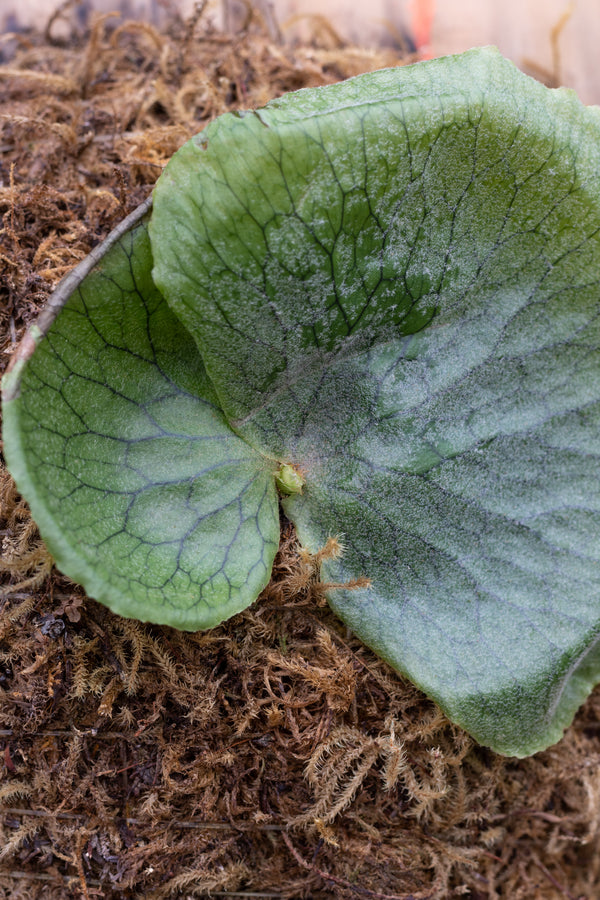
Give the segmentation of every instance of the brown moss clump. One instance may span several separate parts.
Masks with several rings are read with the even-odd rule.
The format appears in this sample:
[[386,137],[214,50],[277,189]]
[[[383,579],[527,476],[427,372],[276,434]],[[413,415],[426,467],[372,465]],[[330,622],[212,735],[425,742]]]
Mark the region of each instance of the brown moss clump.
[[[600,693],[595,691],[560,744],[527,761],[507,760],[477,746],[417,691],[360,644],[326,608],[318,580],[318,560],[301,554],[287,522],[271,583],[253,608],[208,633],[185,634],[120,618],[90,600],[56,571],[8,474],[0,479],[1,602],[0,635],[0,896],[8,898],[253,896],[291,898],[439,898],[467,895],[475,900],[569,900],[598,897],[600,885]],[[313,44],[297,48],[277,42],[276,26],[248,13],[242,31],[226,36],[211,27],[200,6],[192,20],[173,18],[165,30],[104,15],[60,45],[50,33],[14,35],[2,42],[0,122],[0,357],[5,365],[25,325],[36,315],[56,281],[145,197],[172,151],[210,119],[229,108],[258,105],[285,91],[338,80],[361,71],[401,62],[399,51],[379,55],[342,45],[318,18]]]

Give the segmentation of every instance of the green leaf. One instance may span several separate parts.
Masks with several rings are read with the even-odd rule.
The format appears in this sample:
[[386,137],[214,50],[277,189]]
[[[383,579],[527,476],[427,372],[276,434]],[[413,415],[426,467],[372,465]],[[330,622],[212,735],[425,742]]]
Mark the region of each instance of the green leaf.
[[526,755],[554,743],[600,675],[600,110],[583,108],[572,92],[547,90],[519,72],[492,49],[362,76],[341,84],[289,95],[256,112],[222,116],[177,153],[157,183],[148,241],[143,209],[65,281],[3,384],[7,459],[59,566],[119,613],[190,628],[208,627],[252,602],[269,577],[278,535],[276,484],[303,543],[313,551],[338,534],[346,552],[324,564],[323,579],[362,586],[330,589],[330,604],[364,641],[419,685],[479,741],[507,754]]
[[548,90],[520,73],[494,51],[487,50],[358,77],[340,85],[291,95],[255,113],[223,116],[178,152],[157,184],[151,230],[157,285],[195,339],[225,414],[236,431],[268,456],[278,457],[302,473],[303,490],[284,501],[302,541],[314,550],[332,534],[341,534],[347,550],[340,560],[326,564],[324,577],[336,582],[367,577],[370,589],[331,591],[330,604],[361,638],[434,697],[453,720],[499,752],[525,756],[554,742],[600,675],[600,491],[600,111],[583,108],[572,92]]
[[189,629],[211,627],[250,604],[269,579],[279,534],[277,498],[273,478],[274,466],[234,434],[224,420],[194,343],[167,307],[151,280],[152,259],[145,221],[125,223],[91,261],[98,264],[91,274],[77,270],[54,298],[54,306],[36,334],[39,344],[31,357],[29,344],[4,384],[4,441],[8,464],[59,567],[97,599],[121,614]]
[[[313,408],[305,445],[324,448],[301,497],[288,498],[284,505],[304,544],[314,551],[332,534],[340,534],[345,551],[341,559],[325,563],[323,579],[339,583],[364,575],[371,579],[370,589],[331,592],[330,605],[364,641],[440,703],[450,717],[464,725],[480,741],[508,754],[524,755],[556,741],[599,676],[600,655],[598,649],[600,579],[598,530],[600,507],[598,472],[600,405],[596,403],[582,415],[560,410],[538,426],[532,412],[530,428],[521,409],[517,421],[501,421],[486,408],[482,367],[443,386],[438,395],[429,383],[424,400],[414,385],[425,382],[434,363],[445,356],[441,340],[415,358],[400,356],[389,346],[336,366],[339,388],[345,383],[361,384],[361,417],[353,414],[351,440],[335,449],[323,441],[320,424],[332,398]],[[575,438],[589,429],[595,432],[596,452],[578,449]],[[502,397],[496,394],[498,407],[511,396],[509,377]],[[453,412],[438,421],[440,404]]]

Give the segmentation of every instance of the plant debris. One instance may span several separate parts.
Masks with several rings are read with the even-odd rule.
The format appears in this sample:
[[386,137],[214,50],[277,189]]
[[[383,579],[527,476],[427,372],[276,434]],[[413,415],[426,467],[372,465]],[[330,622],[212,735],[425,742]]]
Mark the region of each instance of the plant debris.
[[[357,641],[325,606],[316,560],[299,551],[292,527],[286,522],[271,582],[253,607],[210,632],[189,634],[120,618],[91,600],[56,570],[8,473],[0,473],[1,596],[0,639],[0,898],[86,898],[234,896],[438,900],[461,895],[477,900],[592,900],[600,889],[600,690],[594,692],[559,745],[528,760],[508,760],[476,745],[417,690]],[[73,15],[71,37],[62,42],[52,36],[55,14],[45,32],[2,36],[0,75],[0,358],[4,369],[26,326],[36,317],[55,283],[148,195],[162,167],[176,149],[214,117],[229,109],[257,106],[286,91],[332,82],[365,71],[412,60],[399,48],[376,53],[347,46],[316,16],[313,42],[301,47],[279,42],[279,28],[249,10],[240,32],[224,35],[212,26],[201,3],[188,21],[173,14],[164,30],[104,14],[84,29]],[[69,3],[59,13],[69,21]]]

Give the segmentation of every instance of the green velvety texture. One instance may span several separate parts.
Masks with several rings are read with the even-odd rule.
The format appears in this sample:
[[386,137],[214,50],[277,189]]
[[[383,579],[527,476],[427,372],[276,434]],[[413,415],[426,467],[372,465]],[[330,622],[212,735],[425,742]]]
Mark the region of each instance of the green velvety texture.
[[[9,383],[7,443],[10,463],[51,547],[69,544],[69,572],[88,586],[109,569],[121,603],[93,594],[126,614],[187,627],[206,627],[251,603],[268,576],[277,536],[276,483],[302,543],[315,552],[332,534],[342,537],[344,555],[324,563],[324,581],[369,580],[369,587],[330,590],[329,604],[369,646],[422,688],[479,741],[505,754],[527,755],[556,742],[600,675],[600,111],[583,107],[571,91],[548,91],[490,49],[484,50],[364,75],[338,85],[286,95],[260,111],[223,115],[176,153],[155,188],[148,246],[143,225],[119,238],[107,272],[87,276],[32,357]],[[106,280],[114,286],[112,326],[104,325]]]

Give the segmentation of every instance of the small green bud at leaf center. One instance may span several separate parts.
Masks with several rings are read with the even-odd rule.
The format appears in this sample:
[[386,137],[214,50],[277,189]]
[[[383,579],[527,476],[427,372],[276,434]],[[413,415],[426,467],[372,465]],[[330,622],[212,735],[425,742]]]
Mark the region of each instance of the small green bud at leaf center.
[[297,494],[301,493],[305,482],[301,475],[298,473],[294,467],[288,464],[284,464],[280,468],[275,477],[276,485],[281,492],[288,495]]

